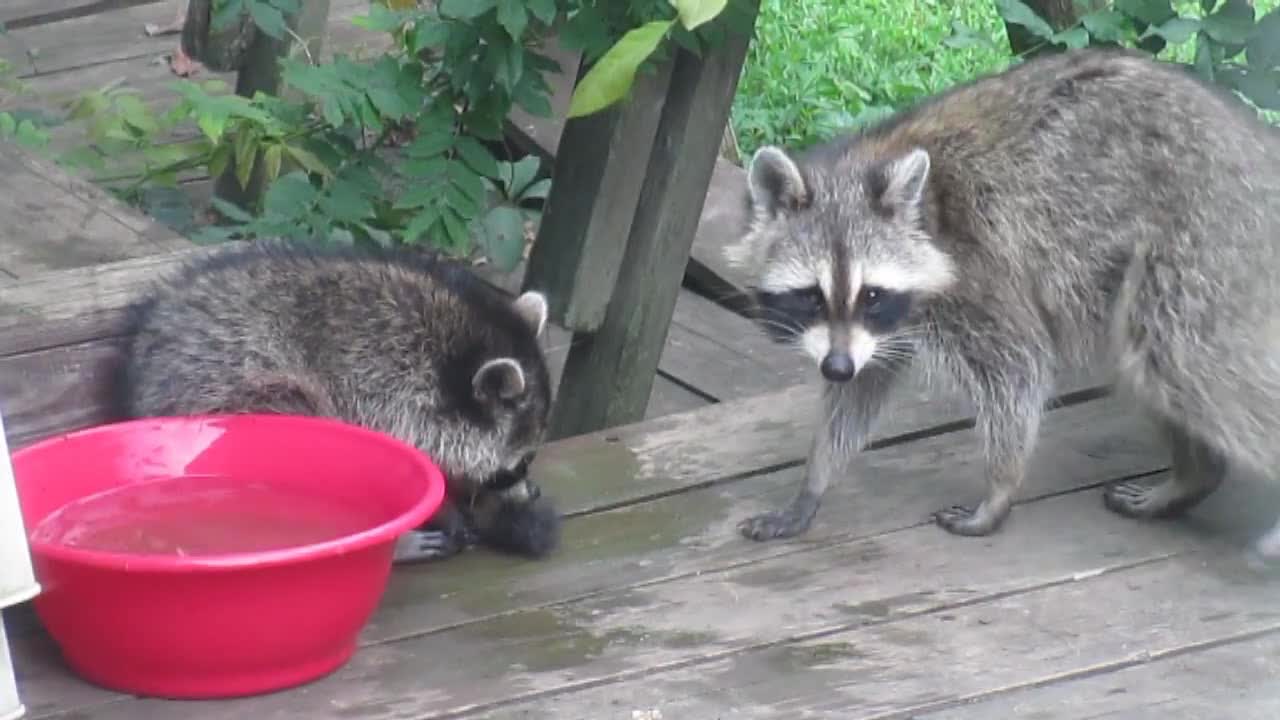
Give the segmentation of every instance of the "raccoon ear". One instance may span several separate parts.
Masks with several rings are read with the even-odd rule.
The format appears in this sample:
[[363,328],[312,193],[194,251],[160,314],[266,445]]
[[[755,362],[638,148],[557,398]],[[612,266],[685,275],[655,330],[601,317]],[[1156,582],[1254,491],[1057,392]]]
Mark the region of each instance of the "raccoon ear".
[[524,371],[514,358],[504,357],[487,361],[477,370],[472,379],[474,394],[479,399],[495,399],[510,400],[523,394],[526,386]]
[[808,204],[808,191],[803,177],[797,165],[783,149],[775,146],[763,146],[753,154],[748,171],[748,186],[752,203],[758,211],[762,211],[771,216],[781,211],[795,211]]
[[913,209],[919,206],[923,198],[931,166],[931,158],[927,151],[921,148],[914,148],[905,155],[886,164],[879,172],[880,176],[872,182],[873,202],[886,209]]
[[534,291],[526,291],[513,301],[513,307],[520,316],[534,331],[535,336],[540,336],[545,326],[548,314],[548,307],[544,294]]

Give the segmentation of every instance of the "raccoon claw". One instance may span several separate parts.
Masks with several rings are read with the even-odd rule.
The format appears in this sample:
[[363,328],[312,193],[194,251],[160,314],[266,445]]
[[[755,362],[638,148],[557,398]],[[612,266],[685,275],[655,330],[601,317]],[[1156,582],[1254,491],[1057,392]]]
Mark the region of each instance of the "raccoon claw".
[[810,494],[806,493],[800,496],[786,508],[753,516],[739,523],[738,530],[744,537],[757,541],[794,537],[806,531],[811,523],[818,506],[818,499]]
[[469,543],[465,537],[461,537],[456,533],[448,533],[436,530],[411,530],[398,537],[393,553],[393,564],[405,564],[445,559],[461,552]]
[[1106,508],[1124,517],[1136,519],[1151,519],[1172,517],[1181,514],[1202,499],[1203,495],[1192,495],[1180,494],[1174,482],[1166,481],[1153,484],[1146,484],[1134,481],[1128,481],[1117,483],[1106,488],[1103,493],[1103,501]]
[[975,537],[988,535],[994,532],[1002,523],[1009,510],[999,513],[990,510],[987,504],[983,503],[975,509],[964,506],[956,505],[935,512],[933,518],[937,525],[954,535]]

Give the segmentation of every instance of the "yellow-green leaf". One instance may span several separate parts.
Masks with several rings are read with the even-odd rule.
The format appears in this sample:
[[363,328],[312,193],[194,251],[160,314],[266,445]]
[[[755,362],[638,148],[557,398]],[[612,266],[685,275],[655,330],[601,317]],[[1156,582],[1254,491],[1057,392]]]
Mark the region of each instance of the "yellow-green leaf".
[[317,174],[327,178],[332,176],[332,171],[315,154],[301,147],[291,145],[286,147],[287,151],[292,159],[302,166],[306,171]]
[[595,63],[574,89],[568,114],[569,118],[589,115],[607,107],[624,97],[630,89],[639,65],[652,54],[671,26],[672,20],[650,22],[629,31]]
[[272,144],[263,152],[263,171],[264,181],[269,183],[278,177],[281,166],[283,154],[283,146],[279,144]]
[[723,11],[727,4],[727,0],[672,0],[682,23],[686,29],[691,30],[715,18]]

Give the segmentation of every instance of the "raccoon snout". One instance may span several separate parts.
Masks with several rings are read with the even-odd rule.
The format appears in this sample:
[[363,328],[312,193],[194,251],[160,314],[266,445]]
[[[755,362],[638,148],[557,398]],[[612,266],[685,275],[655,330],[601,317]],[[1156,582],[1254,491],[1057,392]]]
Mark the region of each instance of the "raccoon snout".
[[820,365],[820,370],[824,378],[833,382],[845,382],[853,378],[856,370],[853,360],[849,354],[833,352],[825,356]]

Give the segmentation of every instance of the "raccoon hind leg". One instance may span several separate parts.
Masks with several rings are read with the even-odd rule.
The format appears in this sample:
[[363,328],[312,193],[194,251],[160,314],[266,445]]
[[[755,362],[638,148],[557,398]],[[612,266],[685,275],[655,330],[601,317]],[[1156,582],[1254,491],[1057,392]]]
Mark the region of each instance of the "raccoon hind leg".
[[1157,481],[1132,480],[1116,483],[1104,489],[1103,500],[1106,507],[1119,515],[1137,519],[1171,518],[1181,515],[1200,503],[1220,486],[1229,469],[1229,463],[1225,455],[1178,424],[1167,420],[1161,422],[1172,451],[1172,469],[1168,475]]

